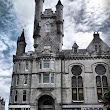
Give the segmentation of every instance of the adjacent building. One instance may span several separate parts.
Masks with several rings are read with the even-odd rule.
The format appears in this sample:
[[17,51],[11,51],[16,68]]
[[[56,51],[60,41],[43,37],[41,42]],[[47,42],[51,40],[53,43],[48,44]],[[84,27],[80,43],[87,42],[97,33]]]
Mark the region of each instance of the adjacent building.
[[0,97],[0,110],[5,110],[5,103],[4,99]]
[[11,87],[10,91],[9,110],[106,110],[101,102],[101,97],[110,85],[110,48],[100,37],[98,32],[93,32],[93,39],[86,49],[79,49],[78,43],[74,42],[71,48],[72,49],[62,50],[64,32],[63,23],[64,25],[63,14],[63,6],[60,0],[58,2],[56,6],[56,11],[54,12],[50,9],[46,9],[43,13],[43,6],[44,0],[35,0],[35,12],[34,31],[33,35],[34,43],[34,52],[25,52],[26,44],[24,30],[19,38],[18,36],[16,53],[13,57],[13,70]]

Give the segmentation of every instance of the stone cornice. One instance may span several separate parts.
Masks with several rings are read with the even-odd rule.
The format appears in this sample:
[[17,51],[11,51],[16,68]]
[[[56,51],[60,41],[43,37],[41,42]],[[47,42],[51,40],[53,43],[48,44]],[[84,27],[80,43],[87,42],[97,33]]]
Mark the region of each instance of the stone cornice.
[[101,59],[110,59],[110,55],[84,55],[78,56],[80,55],[73,55],[75,56],[71,55],[66,56],[64,55],[60,55],[56,57],[56,59],[69,60],[88,60]]
[[55,58],[57,60],[61,59],[64,60],[87,60],[102,59],[110,59],[110,55],[60,55],[56,54],[58,55],[53,55],[49,54],[45,55],[44,54],[42,55],[38,54],[40,55],[33,55],[27,56],[29,55],[25,56],[14,56],[13,58],[13,62],[20,61],[32,61],[36,59],[36,60],[43,59],[50,59]]

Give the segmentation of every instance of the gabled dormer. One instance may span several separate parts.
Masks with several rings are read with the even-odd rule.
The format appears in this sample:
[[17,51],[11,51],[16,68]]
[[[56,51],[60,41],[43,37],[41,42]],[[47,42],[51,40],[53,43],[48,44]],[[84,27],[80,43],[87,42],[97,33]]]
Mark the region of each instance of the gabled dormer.
[[72,47],[72,50],[74,54],[78,53],[78,47],[79,47],[75,41]]
[[103,53],[101,54],[106,53],[110,51],[110,47],[101,39],[99,33],[98,32],[94,32],[93,36],[94,38],[93,39],[87,48],[87,51],[90,53],[101,53],[99,54]]

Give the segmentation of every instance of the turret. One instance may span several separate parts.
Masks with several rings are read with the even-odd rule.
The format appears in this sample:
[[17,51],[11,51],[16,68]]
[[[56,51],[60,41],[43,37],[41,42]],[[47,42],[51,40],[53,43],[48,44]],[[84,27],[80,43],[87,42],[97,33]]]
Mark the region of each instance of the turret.
[[22,56],[23,54],[24,52],[25,54],[25,50],[26,44],[25,40],[24,29],[20,37],[19,36],[17,42],[17,46],[16,55],[18,56]]
[[63,6],[60,0],[59,0],[56,6],[56,10],[57,22],[59,22],[63,23]]
[[34,26],[34,31],[33,35],[34,41],[34,47],[36,50],[37,46],[37,40],[40,36],[40,30],[41,28],[39,24],[40,24],[41,20],[41,15],[43,10],[43,6],[44,0],[35,0],[35,13]]
[[43,6],[44,0],[35,0],[35,19],[38,24],[41,20],[41,15],[43,10]]
[[64,37],[63,30],[63,6],[60,0],[59,0],[56,6],[56,17],[57,31],[58,41],[60,45],[58,46],[60,46],[59,51],[63,50],[62,49],[63,41],[63,35]]
[[75,41],[72,47],[73,53],[76,53],[74,54],[78,53],[78,47],[79,47]]

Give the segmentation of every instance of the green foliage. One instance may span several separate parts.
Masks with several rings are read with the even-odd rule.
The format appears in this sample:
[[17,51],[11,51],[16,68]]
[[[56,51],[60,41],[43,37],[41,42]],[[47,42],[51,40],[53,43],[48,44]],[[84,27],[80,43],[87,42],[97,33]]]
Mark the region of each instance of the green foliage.
[[110,89],[109,87],[107,91],[105,91],[105,92],[101,98],[103,102],[101,103],[103,103],[105,107],[110,108]]

